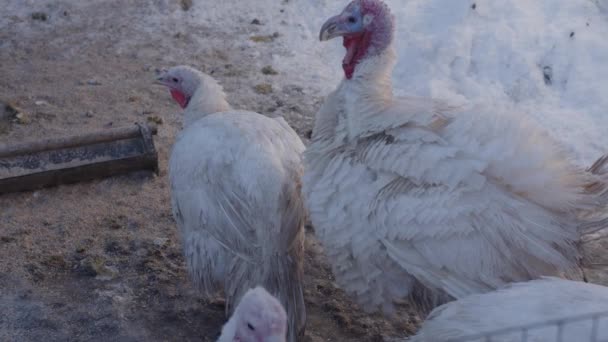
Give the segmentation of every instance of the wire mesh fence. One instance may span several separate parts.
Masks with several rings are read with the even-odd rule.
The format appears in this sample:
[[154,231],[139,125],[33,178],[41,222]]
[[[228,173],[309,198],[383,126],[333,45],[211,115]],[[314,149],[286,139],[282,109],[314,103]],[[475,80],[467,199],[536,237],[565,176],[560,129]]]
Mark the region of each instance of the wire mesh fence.
[[447,342],[608,342],[608,311],[575,316],[566,318],[550,320],[491,331],[454,339],[444,340]]
[[545,321],[543,322],[529,324],[516,327],[512,327],[452,340],[448,342],[553,342],[608,342],[608,311],[601,312]]

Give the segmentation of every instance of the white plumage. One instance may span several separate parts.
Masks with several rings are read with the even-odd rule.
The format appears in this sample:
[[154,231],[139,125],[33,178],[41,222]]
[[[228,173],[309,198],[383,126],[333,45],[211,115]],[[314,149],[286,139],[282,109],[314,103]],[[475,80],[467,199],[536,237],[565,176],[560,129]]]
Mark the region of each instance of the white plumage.
[[[605,201],[605,178],[576,167],[543,130],[509,108],[472,105],[456,108],[432,99],[393,96],[390,76],[396,59],[392,45],[393,19],[387,6],[378,0],[355,0],[339,15],[328,20],[320,33],[323,40],[343,35],[347,53],[343,63],[346,77],[328,97],[316,116],[312,142],[305,153],[305,172],[303,188],[312,222],[331,262],[338,283],[369,311],[381,308],[390,311],[395,300],[408,296],[425,310],[445,301],[498,288],[506,283],[533,279],[546,275],[580,278],[578,242],[580,224],[597,225],[595,221],[583,218],[583,213],[592,210]],[[601,172],[602,159],[592,171]]]
[[[528,282],[512,284],[503,289],[484,294],[474,295],[446,304],[435,309],[424,323],[417,335],[408,341],[412,342],[483,341],[485,337],[472,338],[473,336],[494,333],[501,330],[505,332],[491,336],[492,342],[522,342],[522,327],[535,326],[526,330],[528,342],[550,342],[559,341],[557,325],[546,323],[563,319],[561,341],[578,341],[583,342],[604,340],[608,339],[608,288],[603,286],[554,278],[545,278]],[[593,329],[593,317],[597,313],[598,318],[596,330],[596,339],[592,339]]]
[[217,342],[286,342],[287,321],[287,317],[284,309],[275,297],[271,296],[263,287],[257,287],[247,291],[234,311],[234,313],[224,326]]
[[172,68],[160,78],[160,82],[169,86],[175,99],[185,107],[185,127],[174,144],[169,163],[169,175],[174,216],[181,232],[188,269],[195,283],[209,296],[223,289],[227,298],[227,314],[232,313],[235,306],[248,288],[262,285],[279,298],[288,312],[290,341],[295,341],[297,333],[303,330],[306,318],[302,289],[302,272],[305,211],[300,191],[300,178],[302,173],[301,156],[305,146],[283,118],[271,118],[252,112],[232,110],[226,101],[223,90],[211,77],[191,68],[181,66]]

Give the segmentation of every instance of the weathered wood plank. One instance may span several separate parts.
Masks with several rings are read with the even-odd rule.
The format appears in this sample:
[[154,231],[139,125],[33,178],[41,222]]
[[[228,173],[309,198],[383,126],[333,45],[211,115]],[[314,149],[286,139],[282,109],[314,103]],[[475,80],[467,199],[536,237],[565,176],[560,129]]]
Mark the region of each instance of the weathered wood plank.
[[89,135],[80,135],[67,138],[48,140],[0,149],[0,194],[5,193],[31,190],[55,185],[72,183],[107,177],[138,170],[147,170],[158,171],[158,159],[152,136],[156,132],[156,128],[143,125],[137,125],[133,127],[124,127],[93,133]]
[[136,125],[103,130],[94,132],[64,137],[46,139],[35,141],[21,143],[12,145],[6,144],[0,144],[0,158],[10,157],[12,156],[45,151],[56,149],[68,148],[91,144],[138,137],[142,137],[141,126],[150,131],[150,135],[157,134],[157,128],[155,125],[137,124]]

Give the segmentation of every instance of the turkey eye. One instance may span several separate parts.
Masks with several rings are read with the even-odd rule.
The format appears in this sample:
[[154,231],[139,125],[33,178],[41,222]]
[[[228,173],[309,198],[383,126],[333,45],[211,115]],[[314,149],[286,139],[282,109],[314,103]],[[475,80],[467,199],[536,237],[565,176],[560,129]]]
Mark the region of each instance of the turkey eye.
[[248,323],[247,324],[248,328],[253,331],[255,331],[255,329],[252,324]]
[[179,81],[179,79],[174,77],[173,79],[172,77],[172,81],[175,83],[178,83]]
[[348,17],[348,22],[350,23],[354,23],[356,22],[356,18],[352,16]]

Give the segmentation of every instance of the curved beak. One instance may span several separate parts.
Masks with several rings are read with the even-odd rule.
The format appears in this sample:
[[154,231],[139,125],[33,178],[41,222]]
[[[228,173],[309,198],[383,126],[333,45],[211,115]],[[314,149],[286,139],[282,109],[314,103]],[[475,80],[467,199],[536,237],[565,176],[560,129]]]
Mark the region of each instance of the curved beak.
[[336,37],[343,36],[347,34],[351,33],[349,29],[346,25],[346,21],[343,17],[343,15],[338,15],[328,19],[323,25],[320,31],[319,37],[320,41],[326,41]]
[[165,83],[165,79],[162,77],[158,77],[153,81],[152,82],[153,84],[165,86],[168,84]]
[[164,83],[164,79],[160,77],[157,77],[153,82],[153,84],[158,85],[160,85],[165,86],[166,84]]
[[165,86],[167,86],[166,77],[167,72],[164,70],[160,70],[162,71],[158,71],[155,79],[153,82],[153,84]]

